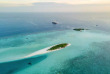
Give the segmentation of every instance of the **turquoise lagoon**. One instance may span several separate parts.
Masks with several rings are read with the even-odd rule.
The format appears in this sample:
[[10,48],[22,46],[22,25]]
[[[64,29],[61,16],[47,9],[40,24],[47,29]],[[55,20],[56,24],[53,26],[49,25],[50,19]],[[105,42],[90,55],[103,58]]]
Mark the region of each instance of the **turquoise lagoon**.
[[[74,73],[74,72],[78,73],[81,71],[85,71],[90,68],[90,70],[92,70],[95,72],[94,70],[98,71],[101,65],[103,67],[104,64],[107,64],[104,59],[108,58],[103,56],[105,56],[105,55],[103,51],[106,51],[108,54],[109,48],[110,47],[106,46],[110,44],[108,41],[110,41],[110,35],[105,33],[90,31],[84,31],[80,32],[67,30],[65,31],[60,31],[41,33],[37,34],[23,35],[16,36],[8,38],[1,39],[0,42],[1,43],[3,47],[0,51],[0,60],[1,66],[4,65],[3,70],[3,72],[1,69],[1,73],[7,73],[24,74],[26,73],[31,74],[35,74],[33,73],[40,74],[58,74],[56,73],[66,74],[66,72],[64,71],[68,70],[67,73]],[[45,48],[56,44],[65,43],[65,42],[71,44],[71,46],[70,46],[58,51],[52,52],[46,54],[38,55],[28,58],[23,58],[26,56],[34,52]],[[99,63],[103,61],[104,61],[103,64]],[[31,62],[32,63],[31,65],[27,64]],[[106,67],[102,69],[108,70],[106,68]],[[95,64],[96,68],[94,66]],[[97,72],[100,73],[100,72],[101,71]],[[96,64],[98,63],[99,65]],[[88,69],[83,69],[86,68]],[[10,66],[12,67],[9,67]],[[88,71],[87,72],[88,74]]]
[[[94,26],[88,26],[84,25],[83,27],[85,27],[90,29],[91,30],[86,30],[79,32],[81,31],[75,31],[71,29],[76,27],[81,27],[83,26],[77,25],[76,25],[73,27],[69,22],[68,26],[65,27],[66,23],[63,27],[61,26],[49,26],[50,24],[45,27],[41,28],[42,26],[38,25],[36,25],[32,28],[28,23],[28,26],[24,25],[25,26],[19,27],[18,25],[11,28],[10,24],[6,27],[7,29],[7,31],[4,31],[4,35],[3,33],[0,33],[1,36],[0,41],[0,74],[109,74],[110,72],[110,35],[108,27],[110,25],[107,25],[110,22],[103,20],[103,22],[107,22],[105,23],[106,25],[106,27],[101,26],[100,24],[98,28],[97,28]],[[53,45],[59,44],[62,43],[69,43],[72,45],[63,49],[56,51],[44,54],[38,55],[33,56],[28,58],[23,58],[26,56],[39,50],[49,47]],[[20,22],[18,21],[22,22],[19,18],[21,18],[21,17],[15,19],[17,20],[13,23]],[[83,21],[87,20],[89,17],[88,18],[86,15],[85,20],[83,16]],[[5,17],[3,16],[1,22],[7,24],[4,22],[3,21]],[[28,18],[31,18],[27,20],[31,20],[35,18],[30,17]],[[13,18],[17,17],[19,17],[14,15],[13,14]],[[21,30],[18,29],[21,28],[21,29],[25,28],[27,29]],[[93,22],[99,21],[100,20],[98,18],[97,20]],[[21,20],[25,19],[24,20],[26,19],[27,16],[25,16],[26,17]],[[62,19],[58,17],[60,21]],[[11,22],[12,24],[11,19],[8,21]],[[3,25],[2,25],[1,25],[3,29],[4,27]],[[80,16],[78,15],[76,18],[77,18]],[[69,17],[64,16],[66,17],[64,19]],[[81,22],[81,19],[78,20]],[[70,19],[71,23],[73,22]],[[31,29],[34,29],[33,32]],[[44,17],[46,18],[46,14]],[[100,19],[101,22],[102,20],[103,19]],[[36,26],[37,28],[33,28]],[[75,21],[75,17],[74,16],[74,19]],[[13,29],[16,28],[17,30]],[[41,23],[40,23],[40,24],[44,25]],[[39,26],[40,29],[38,29]],[[73,15],[76,16],[75,14]],[[8,27],[10,27],[10,28],[7,28]]]

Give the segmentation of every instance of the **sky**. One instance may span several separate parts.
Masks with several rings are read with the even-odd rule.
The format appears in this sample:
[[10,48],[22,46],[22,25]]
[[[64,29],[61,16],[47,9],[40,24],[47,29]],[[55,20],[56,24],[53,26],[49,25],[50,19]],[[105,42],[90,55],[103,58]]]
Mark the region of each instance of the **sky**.
[[110,0],[0,0],[0,12],[110,12]]

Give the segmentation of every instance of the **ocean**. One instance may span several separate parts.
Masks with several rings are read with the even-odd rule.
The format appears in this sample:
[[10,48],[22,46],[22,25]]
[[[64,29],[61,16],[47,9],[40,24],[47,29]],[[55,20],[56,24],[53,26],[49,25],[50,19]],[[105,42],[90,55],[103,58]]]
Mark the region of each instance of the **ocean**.
[[[50,13],[34,13],[13,13],[9,12],[11,13],[0,13],[0,74],[110,74],[110,24],[110,13]],[[72,45],[63,49],[56,51],[39,55],[37,55],[27,58],[23,58],[26,56],[35,52],[60,43],[69,43]],[[76,28],[82,28],[87,29],[89,30],[79,31],[72,30]],[[53,20],[57,22],[57,24],[52,24]]]

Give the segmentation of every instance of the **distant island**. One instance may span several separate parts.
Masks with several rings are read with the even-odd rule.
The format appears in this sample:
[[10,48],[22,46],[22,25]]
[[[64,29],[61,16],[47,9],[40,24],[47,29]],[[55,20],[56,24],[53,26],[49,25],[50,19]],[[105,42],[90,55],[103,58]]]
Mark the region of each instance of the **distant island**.
[[89,30],[89,29],[77,28],[72,30],[78,31],[87,30]]
[[52,24],[59,24],[56,22],[52,22]]
[[64,48],[70,44],[65,43],[61,43],[63,44],[60,44],[53,46],[46,51],[50,51],[59,49]]

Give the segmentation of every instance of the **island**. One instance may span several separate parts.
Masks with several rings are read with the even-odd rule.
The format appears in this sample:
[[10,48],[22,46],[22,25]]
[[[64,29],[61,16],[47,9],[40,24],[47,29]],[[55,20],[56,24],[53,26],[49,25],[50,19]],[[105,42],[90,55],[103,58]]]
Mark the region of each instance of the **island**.
[[77,28],[72,30],[78,31],[87,30],[89,30],[89,29]]
[[60,44],[53,46],[46,51],[58,50],[57,49],[65,48],[65,47],[69,45],[67,43],[63,43],[61,44]]
[[57,22],[52,22],[52,24],[57,24]]
[[[34,56],[43,54],[55,51],[57,51],[71,45],[72,44],[66,43],[63,43],[59,44],[45,48],[32,53],[24,57],[25,58],[33,57]],[[31,65],[31,63],[27,63],[30,65]]]
[[97,24],[96,26],[98,26]]

